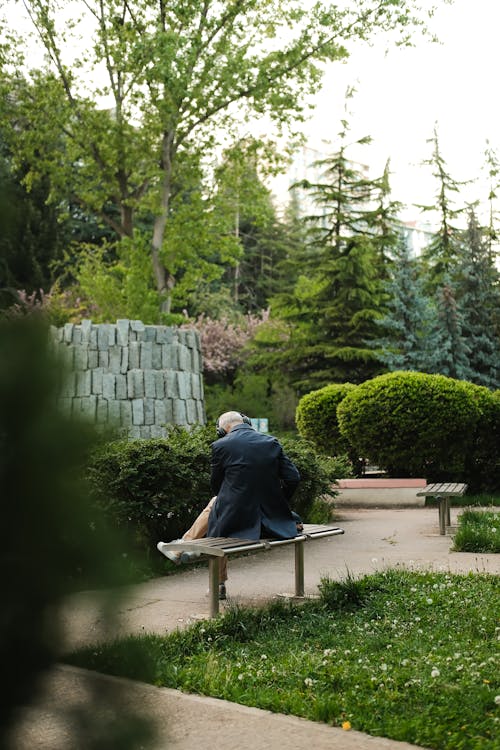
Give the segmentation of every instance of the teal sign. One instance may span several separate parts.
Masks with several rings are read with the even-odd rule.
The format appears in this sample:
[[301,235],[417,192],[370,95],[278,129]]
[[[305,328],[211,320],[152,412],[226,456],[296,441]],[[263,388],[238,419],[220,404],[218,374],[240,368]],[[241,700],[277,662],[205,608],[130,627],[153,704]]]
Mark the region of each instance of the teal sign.
[[269,429],[268,420],[267,418],[252,418],[251,421],[253,428],[257,431],[261,433],[268,433]]

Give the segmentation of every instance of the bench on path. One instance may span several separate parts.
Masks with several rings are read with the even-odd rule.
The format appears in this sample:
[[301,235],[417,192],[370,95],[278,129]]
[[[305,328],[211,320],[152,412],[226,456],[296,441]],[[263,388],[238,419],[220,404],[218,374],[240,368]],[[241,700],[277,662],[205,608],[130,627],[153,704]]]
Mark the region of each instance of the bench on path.
[[312,524],[304,524],[302,532],[295,537],[286,539],[270,539],[248,540],[235,538],[215,537],[206,537],[198,540],[166,543],[161,541],[157,545],[158,550],[164,554],[168,551],[178,551],[195,552],[208,558],[209,576],[209,617],[215,617],[219,611],[218,585],[219,581],[219,559],[238,553],[251,553],[270,550],[276,547],[293,544],[295,549],[295,597],[304,597],[304,546],[305,542],[336,535],[344,534],[344,530],[330,525]]
[[418,496],[431,497],[436,499],[438,503],[440,535],[445,535],[446,531],[446,526],[451,526],[450,515],[450,497],[462,496],[465,492],[467,488],[467,484],[459,483],[436,483],[428,485],[422,490],[417,493]]

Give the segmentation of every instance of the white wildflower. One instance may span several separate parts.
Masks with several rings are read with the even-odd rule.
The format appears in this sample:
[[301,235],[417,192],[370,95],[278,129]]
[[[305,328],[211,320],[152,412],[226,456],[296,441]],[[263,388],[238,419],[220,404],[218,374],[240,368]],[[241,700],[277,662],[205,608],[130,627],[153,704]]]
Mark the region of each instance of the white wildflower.
[[433,677],[434,678],[439,676],[440,674],[440,670],[434,667],[431,671],[431,677]]
[[304,683],[306,687],[312,687],[313,683],[314,685],[314,681],[312,678],[308,677],[304,679]]

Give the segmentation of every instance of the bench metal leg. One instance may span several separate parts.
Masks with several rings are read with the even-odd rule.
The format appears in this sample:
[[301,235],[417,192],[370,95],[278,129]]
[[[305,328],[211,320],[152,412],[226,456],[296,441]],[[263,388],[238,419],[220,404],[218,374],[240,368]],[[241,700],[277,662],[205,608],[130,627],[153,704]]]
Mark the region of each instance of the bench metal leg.
[[442,497],[437,497],[438,502],[439,520],[440,535],[445,535],[446,510],[446,498]]
[[295,596],[300,597],[304,597],[304,541],[295,543]]
[[209,617],[216,617],[219,613],[219,557],[209,557]]

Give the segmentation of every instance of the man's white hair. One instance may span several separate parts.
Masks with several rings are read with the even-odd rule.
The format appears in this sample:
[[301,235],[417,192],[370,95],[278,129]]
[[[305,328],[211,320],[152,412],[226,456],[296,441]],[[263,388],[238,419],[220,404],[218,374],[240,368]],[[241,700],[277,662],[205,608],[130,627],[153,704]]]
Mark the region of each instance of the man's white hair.
[[219,426],[227,431],[227,428],[232,428],[234,425],[243,423],[243,419],[240,413],[235,411],[230,411],[222,414],[219,418],[218,422]]

